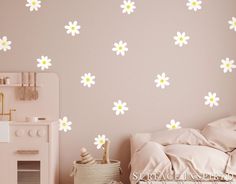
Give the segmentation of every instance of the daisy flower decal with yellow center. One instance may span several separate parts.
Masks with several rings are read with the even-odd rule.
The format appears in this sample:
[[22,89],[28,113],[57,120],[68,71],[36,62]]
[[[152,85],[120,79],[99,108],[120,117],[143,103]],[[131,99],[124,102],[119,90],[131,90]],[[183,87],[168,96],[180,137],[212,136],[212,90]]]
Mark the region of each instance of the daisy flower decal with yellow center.
[[218,100],[219,102],[220,98],[216,96],[216,93],[208,92],[208,96],[206,96],[204,97],[205,101],[205,105],[209,105],[212,109],[213,106],[218,106],[219,105]]
[[82,76],[81,77],[81,84],[82,82],[83,86],[87,87],[86,86],[89,88],[93,86],[91,85],[95,85],[95,76],[94,76],[90,73],[86,73]]
[[62,131],[66,132],[71,130],[71,128],[72,122],[68,121],[68,118],[67,117],[63,117],[63,119],[59,119],[59,130]]
[[112,48],[112,51],[116,52],[116,55],[120,55],[124,56],[125,54],[126,51],[127,53],[128,49],[126,46],[127,46],[127,43],[122,41],[118,41],[120,42],[114,43],[114,48]]
[[233,16],[231,21],[230,19],[228,22],[230,24],[229,28],[235,31],[236,31],[236,18],[234,17]]
[[3,50],[4,52],[11,49],[11,46],[10,46],[12,42],[7,40],[7,38],[8,37],[4,36],[0,39],[0,51]]
[[41,0],[27,0],[26,8],[27,7],[31,8],[30,9],[30,11],[38,11],[38,10],[41,6]]
[[222,64],[220,66],[220,68],[222,68],[224,73],[231,72],[236,68],[236,65],[234,64],[234,60],[229,60],[231,59],[228,58],[221,60]]
[[124,111],[128,111],[127,103],[126,102],[122,102],[121,100],[116,101],[118,102],[114,102],[114,107],[111,109],[116,112],[114,113],[117,115],[122,115],[126,112]]
[[174,36],[175,44],[175,45],[179,45],[177,46],[182,47],[183,45],[187,45],[188,44],[188,40],[191,38],[185,34],[187,33],[184,32],[180,33],[182,32],[177,32],[177,36]]
[[96,145],[97,149],[101,149],[106,142],[106,140],[108,140],[106,137],[106,135],[99,135],[93,140],[95,140],[94,144]]
[[170,130],[177,129],[181,128],[180,123],[181,122],[176,121],[173,119],[172,119],[169,124],[166,125],[166,129],[167,128]]
[[41,56],[41,58],[38,58],[37,61],[38,62],[37,67],[41,68],[41,70],[49,69],[49,68],[52,64],[51,63],[51,59],[47,57],[49,56]]
[[201,5],[202,3],[202,1],[198,0],[188,0],[187,4],[185,5],[187,6],[189,10],[194,10],[196,12],[198,10],[202,9]]
[[74,22],[70,21],[65,27],[67,34],[71,34],[72,36],[76,36],[75,35],[80,33],[81,26],[79,25],[77,21],[72,21]]
[[135,6],[135,2],[133,2],[130,0],[124,0],[122,5],[120,6],[123,10],[122,9],[122,13],[126,13],[129,14],[133,13],[136,8]]
[[170,85],[169,81],[169,77],[167,77],[165,73],[162,73],[160,76],[158,73],[157,78],[156,80],[155,78],[156,87],[160,87],[162,89],[166,88],[165,87]]

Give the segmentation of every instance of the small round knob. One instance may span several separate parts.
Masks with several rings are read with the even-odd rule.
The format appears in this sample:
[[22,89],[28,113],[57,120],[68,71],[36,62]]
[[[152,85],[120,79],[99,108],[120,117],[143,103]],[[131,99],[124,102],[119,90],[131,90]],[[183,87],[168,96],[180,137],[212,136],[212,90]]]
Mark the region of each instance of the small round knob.
[[40,137],[43,137],[45,134],[46,133],[45,130],[41,130],[43,129],[37,131],[37,135]]
[[37,133],[37,131],[33,129],[32,129],[28,131],[29,136],[31,137],[35,137]]
[[18,137],[20,137],[24,136],[25,132],[25,130],[21,129],[19,129],[15,131],[15,135]]

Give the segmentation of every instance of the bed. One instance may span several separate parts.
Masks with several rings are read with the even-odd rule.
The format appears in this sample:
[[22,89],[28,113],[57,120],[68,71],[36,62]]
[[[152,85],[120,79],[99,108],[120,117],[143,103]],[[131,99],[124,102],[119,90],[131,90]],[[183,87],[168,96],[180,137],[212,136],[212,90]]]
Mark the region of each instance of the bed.
[[230,116],[208,124],[201,130],[189,128],[184,128],[172,130],[160,130],[153,133],[138,133],[131,136],[131,160],[130,164],[131,168],[130,180],[131,184],[156,184],[165,183],[169,184],[184,183],[188,184],[193,183],[236,183],[236,116]]

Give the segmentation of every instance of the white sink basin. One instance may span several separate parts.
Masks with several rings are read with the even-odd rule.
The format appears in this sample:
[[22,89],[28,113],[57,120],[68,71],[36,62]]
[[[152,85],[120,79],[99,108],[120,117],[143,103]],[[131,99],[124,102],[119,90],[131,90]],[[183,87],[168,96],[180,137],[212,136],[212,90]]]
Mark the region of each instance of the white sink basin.
[[9,142],[9,136],[10,138],[9,133],[9,121],[0,121],[0,143],[3,142]]

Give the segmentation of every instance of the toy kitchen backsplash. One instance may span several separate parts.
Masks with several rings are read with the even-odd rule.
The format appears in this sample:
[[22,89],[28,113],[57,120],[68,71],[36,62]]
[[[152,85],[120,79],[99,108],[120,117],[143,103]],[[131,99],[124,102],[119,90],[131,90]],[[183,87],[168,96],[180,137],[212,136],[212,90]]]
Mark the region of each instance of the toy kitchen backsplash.
[[0,73],[0,120],[23,121],[29,121],[33,122],[38,120],[57,120],[59,117],[59,81],[58,77],[55,73],[21,72],[16,72],[14,73]]

